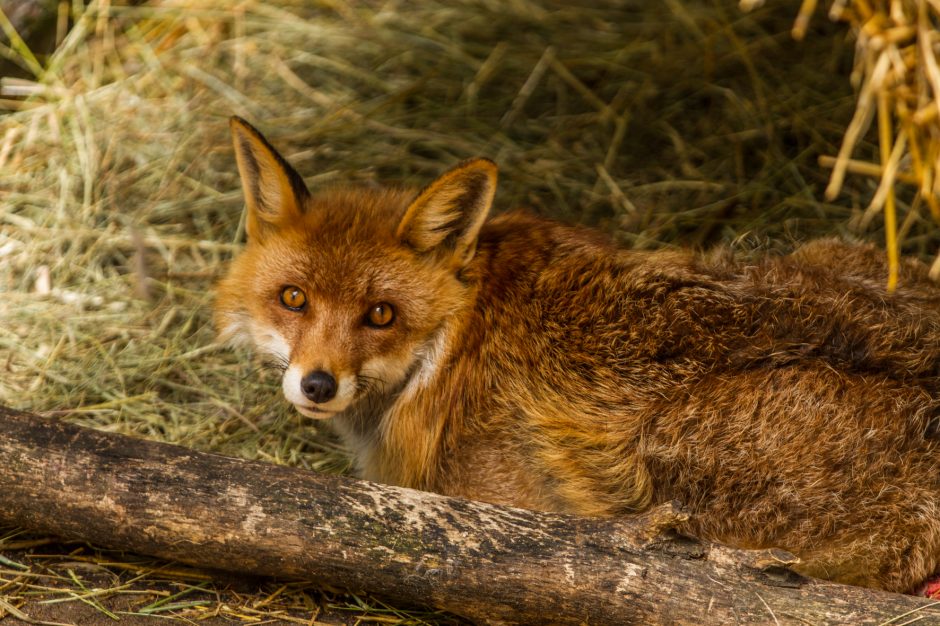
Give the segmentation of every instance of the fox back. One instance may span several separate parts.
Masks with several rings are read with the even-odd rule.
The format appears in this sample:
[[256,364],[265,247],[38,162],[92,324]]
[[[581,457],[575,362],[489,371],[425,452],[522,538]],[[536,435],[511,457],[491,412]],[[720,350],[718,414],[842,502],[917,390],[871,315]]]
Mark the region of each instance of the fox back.
[[333,419],[365,478],[497,503],[588,515],[625,515],[677,498],[693,513],[685,531],[747,548],[781,547],[800,556],[799,572],[902,592],[931,575],[940,563],[940,291],[917,261],[904,263],[899,291],[888,294],[883,256],[875,248],[825,240],[807,244],[790,255],[738,258],[724,250],[698,256],[686,251],[636,252],[618,249],[597,234],[515,212],[486,220],[495,190],[496,166],[483,158],[458,164],[422,191],[333,190],[311,195],[293,170],[253,127],[236,118],[231,125],[246,199],[248,244],[217,288],[216,319],[222,337],[250,342],[283,367],[283,394],[304,416]]

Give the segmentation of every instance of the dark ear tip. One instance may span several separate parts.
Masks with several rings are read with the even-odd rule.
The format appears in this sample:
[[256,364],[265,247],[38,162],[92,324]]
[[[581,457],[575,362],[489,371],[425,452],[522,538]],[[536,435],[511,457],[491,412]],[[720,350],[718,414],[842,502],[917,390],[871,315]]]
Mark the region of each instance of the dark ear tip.
[[244,119],[238,116],[231,116],[229,119],[229,124],[230,128],[233,133],[247,133],[257,137],[262,137],[259,131]]

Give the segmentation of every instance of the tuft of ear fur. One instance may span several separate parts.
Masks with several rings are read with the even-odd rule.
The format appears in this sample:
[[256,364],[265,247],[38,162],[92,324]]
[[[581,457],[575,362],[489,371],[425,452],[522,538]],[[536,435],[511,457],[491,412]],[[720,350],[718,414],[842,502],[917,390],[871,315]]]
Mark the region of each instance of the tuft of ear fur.
[[464,268],[473,257],[476,249],[477,236],[491,206],[495,192],[498,167],[491,161],[483,157],[462,162],[442,175],[425,188],[407,209],[397,229],[398,238],[420,252],[433,252],[448,258],[458,268]]
[[232,116],[230,123],[237,164],[245,196],[248,211],[246,227],[249,238],[262,238],[265,228],[294,220],[302,215],[309,193],[301,177],[255,128],[243,119]]

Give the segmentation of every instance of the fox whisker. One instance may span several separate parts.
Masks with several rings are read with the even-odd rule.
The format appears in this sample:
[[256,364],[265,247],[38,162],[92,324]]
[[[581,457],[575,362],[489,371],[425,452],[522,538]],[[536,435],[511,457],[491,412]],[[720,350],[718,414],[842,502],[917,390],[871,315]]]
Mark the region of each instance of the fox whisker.
[[360,373],[356,378],[357,388],[361,397],[368,397],[386,395],[389,386],[386,380],[378,377]]
[[289,365],[289,361],[283,358],[274,356],[271,356],[263,361],[262,366],[266,368],[281,372],[282,373],[288,369]]

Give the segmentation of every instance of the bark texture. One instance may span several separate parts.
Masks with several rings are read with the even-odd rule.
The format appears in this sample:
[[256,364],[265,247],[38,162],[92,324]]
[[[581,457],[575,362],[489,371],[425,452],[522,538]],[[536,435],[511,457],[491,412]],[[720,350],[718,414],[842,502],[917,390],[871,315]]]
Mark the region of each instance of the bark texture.
[[402,602],[439,607],[480,622],[606,624],[878,624],[920,618],[917,624],[940,624],[940,614],[928,600],[800,578],[784,567],[795,558],[781,551],[744,551],[679,537],[670,531],[685,515],[677,505],[666,505],[630,519],[586,519],[496,506],[335,476],[200,453],[176,446],[105,433],[0,407],[0,522],[201,566],[238,572],[310,580],[355,591],[366,591]]

